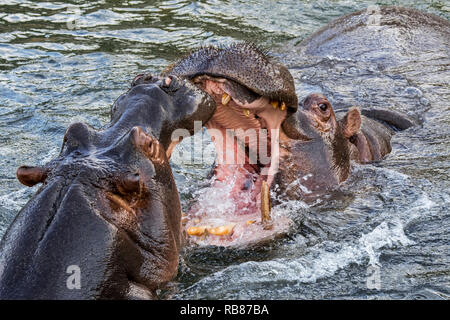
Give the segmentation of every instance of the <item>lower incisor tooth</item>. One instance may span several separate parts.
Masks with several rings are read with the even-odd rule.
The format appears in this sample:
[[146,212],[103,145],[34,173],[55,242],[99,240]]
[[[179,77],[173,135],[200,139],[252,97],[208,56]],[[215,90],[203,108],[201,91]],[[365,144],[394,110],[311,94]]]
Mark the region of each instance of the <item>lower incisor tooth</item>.
[[279,102],[274,100],[270,102],[270,103],[274,109],[277,109],[279,104]]
[[268,183],[265,181],[262,182],[261,191],[261,220],[263,224],[263,228],[266,230],[272,229],[273,225],[271,219],[271,210],[270,195]]
[[286,104],[283,102],[282,101],[280,108],[281,112],[282,111],[286,110]]
[[224,106],[228,104],[231,99],[231,96],[226,93],[223,93],[222,98],[222,103]]
[[214,235],[218,236],[231,235],[235,226],[235,224],[233,223],[231,224],[220,226],[213,228],[209,228],[207,229],[208,233]]

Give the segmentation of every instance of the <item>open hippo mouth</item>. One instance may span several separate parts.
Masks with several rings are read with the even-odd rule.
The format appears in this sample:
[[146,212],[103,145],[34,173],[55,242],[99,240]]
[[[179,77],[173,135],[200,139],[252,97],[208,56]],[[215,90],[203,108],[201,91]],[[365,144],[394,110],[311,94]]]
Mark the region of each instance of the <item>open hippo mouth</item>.
[[270,60],[268,56],[251,44],[240,43],[224,48],[203,48],[192,53],[166,70],[166,74],[188,79],[216,100],[216,111],[206,125],[216,149],[217,154],[214,181],[207,194],[220,194],[220,202],[230,201],[234,204],[223,210],[213,210],[204,206],[201,199],[188,211],[186,219],[187,232],[197,243],[200,239],[210,244],[227,245],[246,242],[255,242],[255,234],[259,238],[268,237],[286,227],[284,219],[271,220],[269,188],[277,171],[280,154],[279,142],[287,139],[303,137],[298,131],[294,132],[289,126],[284,126],[284,120],[296,111],[298,103],[293,79],[287,68]]

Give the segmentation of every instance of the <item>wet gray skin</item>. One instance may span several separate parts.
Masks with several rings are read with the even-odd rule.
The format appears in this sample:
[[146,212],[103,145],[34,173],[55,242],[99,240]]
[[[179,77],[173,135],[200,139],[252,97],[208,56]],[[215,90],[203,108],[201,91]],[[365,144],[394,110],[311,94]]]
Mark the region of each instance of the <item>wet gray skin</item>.
[[[84,123],[74,123],[67,129],[59,157],[41,167],[20,167],[17,171],[17,178],[28,187],[42,182],[41,188],[18,214],[0,243],[0,263],[2,270],[0,277],[0,299],[148,299],[154,297],[155,290],[171,279],[176,274],[180,247],[180,204],[177,190],[165,152],[173,129],[182,128],[192,131],[192,121],[208,121],[215,109],[215,102],[190,83],[173,78],[169,82],[143,75],[135,79],[131,89],[116,100],[111,112],[112,123],[103,130],[95,130]],[[79,287],[70,287],[71,281],[75,286],[77,281],[68,277],[74,272],[73,265],[78,269],[81,282]]]

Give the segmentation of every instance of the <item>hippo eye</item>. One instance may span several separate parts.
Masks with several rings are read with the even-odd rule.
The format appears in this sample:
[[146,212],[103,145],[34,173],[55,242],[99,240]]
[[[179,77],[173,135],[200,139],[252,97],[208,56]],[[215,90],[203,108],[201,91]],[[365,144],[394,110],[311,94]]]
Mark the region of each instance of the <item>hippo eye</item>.
[[327,104],[321,103],[320,105],[319,103],[319,107],[322,111],[326,111],[328,107]]

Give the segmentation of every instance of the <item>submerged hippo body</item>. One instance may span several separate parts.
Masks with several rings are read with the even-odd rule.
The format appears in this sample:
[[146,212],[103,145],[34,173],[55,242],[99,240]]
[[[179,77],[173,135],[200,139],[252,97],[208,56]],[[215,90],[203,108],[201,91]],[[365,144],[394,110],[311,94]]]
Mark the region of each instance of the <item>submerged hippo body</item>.
[[[294,41],[285,47],[286,51],[283,55],[284,60],[296,81],[297,94],[304,97],[312,91],[322,93],[332,101],[337,110],[353,105],[360,106],[362,114],[374,119],[387,122],[400,129],[405,129],[412,126],[411,119],[423,120],[424,113],[430,108],[430,100],[438,101],[446,99],[446,92],[441,89],[447,84],[450,43],[450,22],[438,16],[409,8],[377,6],[346,15],[333,21],[302,41]],[[410,116],[405,118],[401,113]]]
[[19,213],[6,233],[0,244],[0,299],[95,299],[152,298],[156,289],[173,277],[177,270],[180,245],[180,206],[179,197],[165,152],[170,139],[170,132],[177,128],[190,129],[193,120],[206,121],[214,112],[215,104],[208,96],[190,84],[174,79],[168,83],[140,76],[129,91],[118,99],[112,109],[112,121],[109,127],[101,131],[95,130],[82,123],[72,124],[66,132],[60,156],[43,167],[20,167],[16,173],[20,181],[29,186],[42,182],[42,186]]

